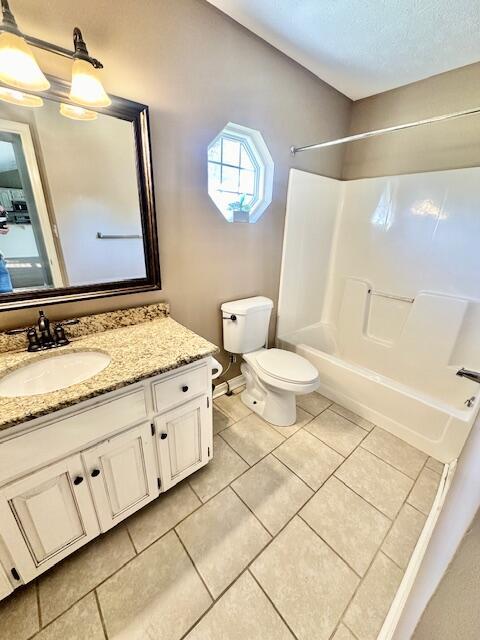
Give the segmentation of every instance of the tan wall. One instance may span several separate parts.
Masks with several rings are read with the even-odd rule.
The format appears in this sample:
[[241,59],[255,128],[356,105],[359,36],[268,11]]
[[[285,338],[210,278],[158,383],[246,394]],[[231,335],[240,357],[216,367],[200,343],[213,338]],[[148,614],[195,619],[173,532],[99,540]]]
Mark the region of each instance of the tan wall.
[[[141,3],[127,1],[89,0],[79,3],[50,0],[35,4],[28,0],[16,0],[14,10],[19,25],[25,32],[69,46],[72,26],[80,25],[91,53],[105,63],[103,75],[107,91],[149,104],[163,287],[162,292],[52,307],[50,313],[54,318],[163,300],[171,301],[173,317],[217,344],[221,344],[220,301],[260,293],[277,299],[288,174],[290,166],[337,177],[341,174],[343,148],[320,154],[304,154],[292,160],[290,146],[346,134],[352,102],[202,0],[145,0]],[[206,146],[229,120],[261,130],[275,162],[273,202],[256,225],[228,224],[208,198],[206,183],[207,169]],[[69,62],[41,52],[37,55],[45,71],[68,78]],[[31,321],[34,311],[1,313],[0,328]]]
[[[480,165],[480,116],[476,115],[444,123],[438,123],[349,144],[345,156],[343,175],[346,179],[476,166]],[[353,103],[350,131],[352,134],[466,109],[480,105],[480,62]]]

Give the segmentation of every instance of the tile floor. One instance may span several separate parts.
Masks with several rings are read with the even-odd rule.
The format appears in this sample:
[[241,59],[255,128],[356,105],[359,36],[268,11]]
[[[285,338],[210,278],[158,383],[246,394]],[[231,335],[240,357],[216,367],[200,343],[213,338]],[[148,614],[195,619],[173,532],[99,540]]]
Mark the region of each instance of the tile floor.
[[297,425],[274,429],[243,406],[238,393],[214,401],[214,458],[211,463],[123,523],[0,603],[0,639],[5,640],[102,640],[181,640],[375,640],[381,627],[426,520],[440,480],[443,465],[344,408],[315,393],[299,398]]

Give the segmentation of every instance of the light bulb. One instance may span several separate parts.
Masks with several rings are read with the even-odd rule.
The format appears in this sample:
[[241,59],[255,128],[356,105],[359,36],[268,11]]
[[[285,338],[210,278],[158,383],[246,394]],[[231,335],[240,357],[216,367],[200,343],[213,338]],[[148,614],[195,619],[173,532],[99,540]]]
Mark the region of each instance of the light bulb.
[[96,120],[98,116],[96,112],[77,106],[64,103],[60,103],[60,111],[61,115],[74,120],[89,121]]
[[28,44],[22,36],[4,30],[0,35],[0,80],[9,85],[19,89],[34,91],[43,91],[49,88],[50,84],[38,65]]
[[31,107],[39,107],[43,106],[43,100],[41,97],[33,95],[23,93],[17,90],[4,87],[0,87],[0,100],[13,104],[20,106]]
[[110,105],[111,101],[98,77],[97,71],[88,61],[78,58],[73,60],[72,73],[72,80],[69,98],[71,101],[83,106],[105,107]]

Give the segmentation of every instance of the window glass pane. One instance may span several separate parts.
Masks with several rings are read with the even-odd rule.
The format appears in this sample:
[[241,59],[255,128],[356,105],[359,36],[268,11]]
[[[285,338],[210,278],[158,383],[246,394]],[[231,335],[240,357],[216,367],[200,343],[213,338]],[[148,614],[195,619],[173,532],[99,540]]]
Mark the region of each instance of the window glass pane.
[[217,190],[220,186],[221,178],[220,179],[221,171],[221,166],[210,162],[208,164],[208,175],[209,191],[213,191]]
[[241,161],[240,165],[242,168],[249,169],[254,169],[254,166],[248,153],[245,147],[242,143],[241,154]]
[[221,161],[221,139],[218,139],[217,142],[208,149],[208,158],[209,160],[213,160],[219,162]]
[[230,164],[235,166],[239,166],[240,162],[240,142],[223,138],[223,163]]
[[243,170],[243,168],[240,172],[240,192],[253,195],[255,190],[255,175],[254,171],[248,170]]
[[238,193],[239,187],[239,170],[228,166],[223,166],[222,169],[223,169],[222,182],[221,189],[231,191]]

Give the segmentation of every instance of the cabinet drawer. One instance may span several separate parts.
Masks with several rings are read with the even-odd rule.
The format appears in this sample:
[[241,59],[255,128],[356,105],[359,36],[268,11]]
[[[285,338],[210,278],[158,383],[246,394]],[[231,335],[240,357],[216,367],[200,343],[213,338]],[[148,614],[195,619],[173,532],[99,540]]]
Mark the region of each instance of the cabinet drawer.
[[156,411],[162,411],[167,408],[177,405],[197,396],[208,392],[208,370],[206,366],[202,366],[194,369],[190,369],[166,379],[153,384],[153,392],[155,407]]

